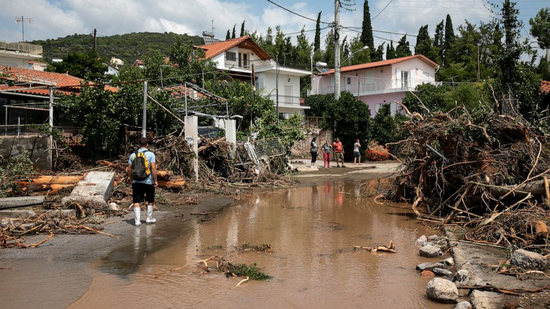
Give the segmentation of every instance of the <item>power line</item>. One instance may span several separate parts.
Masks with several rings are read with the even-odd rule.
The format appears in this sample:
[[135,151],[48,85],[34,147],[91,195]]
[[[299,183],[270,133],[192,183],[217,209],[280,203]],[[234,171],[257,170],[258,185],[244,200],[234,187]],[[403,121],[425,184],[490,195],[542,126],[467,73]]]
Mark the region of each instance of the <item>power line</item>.
[[371,22],[379,16],[393,1],[394,0],[390,0],[386,6],[380,11],[378,12],[376,16],[374,16],[371,20]]
[[[301,34],[302,31],[297,31],[299,32],[294,32],[283,34],[286,36],[288,36],[296,34]],[[316,31],[316,29],[313,29],[309,30],[304,30],[304,32],[311,32]],[[326,26],[328,27],[320,28],[321,31],[330,28],[330,26]]]
[[[314,22],[317,22],[317,20],[303,15],[286,8],[270,0],[266,0],[270,3],[288,12],[303,18]],[[320,22],[320,23],[327,24],[332,24],[332,23],[321,21]]]

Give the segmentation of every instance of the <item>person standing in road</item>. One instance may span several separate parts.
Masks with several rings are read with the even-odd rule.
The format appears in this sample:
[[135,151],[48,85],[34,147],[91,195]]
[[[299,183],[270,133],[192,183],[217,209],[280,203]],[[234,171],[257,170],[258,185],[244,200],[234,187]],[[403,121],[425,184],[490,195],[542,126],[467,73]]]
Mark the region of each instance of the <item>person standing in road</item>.
[[310,150],[311,154],[311,163],[310,168],[315,168],[315,165],[317,157],[318,147],[315,141],[316,141],[316,138],[314,136],[313,138],[310,145],[311,146]]
[[326,140],[323,146],[323,151],[324,167],[326,168],[330,168],[330,163],[331,147],[329,144],[328,140]]
[[333,144],[333,147],[335,152],[337,167],[340,167],[339,163],[341,162],[342,163],[342,167],[345,167],[344,162],[344,150],[343,145],[339,138],[336,138],[336,140]]
[[157,175],[156,160],[154,153],[148,150],[148,140],[145,138],[141,138],[139,144],[139,148],[136,152],[131,154],[128,163],[127,171],[129,179],[132,185],[133,195],[133,201],[135,220],[135,226],[141,226],[140,213],[141,209],[139,204],[146,202],[147,206],[147,214],[146,223],[154,224],[157,220],[152,217],[154,207],[155,189],[158,185]]
[[354,164],[357,164],[361,165],[361,145],[359,139],[356,139],[356,141],[354,144]]

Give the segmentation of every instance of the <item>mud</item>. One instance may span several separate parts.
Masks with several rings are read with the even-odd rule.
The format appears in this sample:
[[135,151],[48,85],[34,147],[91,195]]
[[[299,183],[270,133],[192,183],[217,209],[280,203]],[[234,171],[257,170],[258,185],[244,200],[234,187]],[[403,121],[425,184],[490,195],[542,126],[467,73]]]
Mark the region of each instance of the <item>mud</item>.
[[[417,264],[428,260],[420,257],[413,241],[422,234],[434,234],[430,229],[420,224],[406,206],[397,204],[376,205],[368,193],[365,176],[355,175],[324,180],[315,184],[252,194],[226,208],[210,221],[190,220],[184,230],[172,227],[167,223],[133,229],[132,243],[116,249],[95,262],[87,272],[93,279],[87,291],[71,308],[184,308],[253,307],[276,308],[451,308],[454,306],[434,303],[425,297],[425,287],[430,278],[420,277],[414,268]],[[217,254],[237,263],[257,263],[261,270],[274,278],[267,281],[250,281],[235,287],[241,278],[226,278],[223,274],[205,273],[197,266],[197,261]],[[351,250],[355,246],[386,245],[390,240],[394,241],[398,253],[374,253]],[[238,253],[237,246],[247,242],[254,244],[268,243],[273,247],[274,253]],[[160,249],[156,246],[159,242],[163,243]]]

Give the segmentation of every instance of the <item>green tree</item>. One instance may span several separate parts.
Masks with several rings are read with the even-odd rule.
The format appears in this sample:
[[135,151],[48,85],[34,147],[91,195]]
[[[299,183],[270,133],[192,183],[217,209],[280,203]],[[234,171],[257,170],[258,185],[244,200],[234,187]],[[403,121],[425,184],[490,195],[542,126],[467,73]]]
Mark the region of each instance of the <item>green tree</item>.
[[309,43],[306,35],[305,34],[305,28],[303,27],[300,33],[297,37],[297,44],[295,50],[296,63],[295,66],[304,69],[308,68],[310,67],[306,64],[310,64],[310,56],[312,51],[312,47]]
[[361,41],[359,36],[355,36],[351,41],[350,46],[350,53],[354,53],[352,57],[351,57],[349,61],[349,65],[353,65],[358,64],[371,62],[371,54],[369,50],[359,51],[360,50],[364,47],[363,43]]
[[373,34],[373,30],[371,22],[370,11],[368,3],[368,0],[364,0],[363,14],[362,29],[360,40],[365,46],[369,46],[371,54],[375,50]]
[[428,30],[428,25],[420,27],[417,39],[415,50],[415,54],[419,54],[423,55],[436,62],[439,62],[439,56],[434,46]]
[[396,49],[396,56],[397,58],[404,57],[412,55],[410,48],[409,42],[407,41],[407,37],[405,34],[399,41],[397,46]]
[[450,62],[450,58],[448,61],[447,57],[451,57],[450,52],[448,55],[447,51],[451,49],[454,43],[455,39],[454,29],[453,26],[451,17],[448,13],[447,15],[445,25],[444,47],[443,57],[442,58],[443,62],[446,66],[447,62]]
[[321,30],[320,23],[322,11],[321,10],[318,14],[317,20],[316,23],[316,27],[314,41],[314,52],[316,52],[320,51],[321,47],[320,45],[321,37]]
[[232,38],[231,36],[232,39],[236,38],[236,24],[235,24],[232,31]]
[[371,53],[372,61],[381,61],[383,60],[384,52],[384,46],[385,42],[384,42],[378,46],[374,53]]
[[386,60],[397,58],[395,49],[393,45],[393,40],[392,42],[391,40],[389,45],[387,45],[386,54]]
[[242,37],[246,35],[245,25],[245,21],[243,21],[241,27],[240,33],[240,37]]
[[380,109],[376,115],[373,120],[372,129],[372,139],[377,141],[380,145],[384,145],[391,142],[395,142],[397,138],[397,123],[395,119],[391,114],[390,104],[384,104]]
[[531,26],[530,33],[536,38],[541,49],[546,49],[546,63],[550,62],[550,8],[542,8],[537,14],[534,19],[530,18],[529,22]]
[[107,67],[96,51],[90,51],[86,53],[71,52],[63,58],[62,62],[54,62],[50,68],[53,72],[64,73],[68,73],[70,75],[89,80],[95,81],[103,79],[104,74],[107,70]]
[[231,39],[231,35],[230,30],[227,30],[226,36],[226,40],[227,40]]
[[325,49],[323,53],[322,60],[328,64],[329,65],[333,65],[334,63],[334,32],[332,28],[331,28],[328,33],[325,40]]

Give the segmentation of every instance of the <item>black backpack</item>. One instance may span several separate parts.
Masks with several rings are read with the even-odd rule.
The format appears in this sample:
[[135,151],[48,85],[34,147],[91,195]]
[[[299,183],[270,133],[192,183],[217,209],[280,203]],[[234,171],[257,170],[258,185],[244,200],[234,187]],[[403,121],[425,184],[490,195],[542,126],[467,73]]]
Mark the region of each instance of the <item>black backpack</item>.
[[151,172],[150,171],[150,165],[145,155],[147,151],[143,152],[136,151],[134,159],[132,163],[132,178],[135,180],[144,180],[148,178]]

